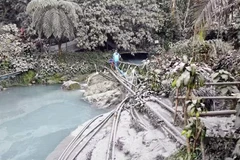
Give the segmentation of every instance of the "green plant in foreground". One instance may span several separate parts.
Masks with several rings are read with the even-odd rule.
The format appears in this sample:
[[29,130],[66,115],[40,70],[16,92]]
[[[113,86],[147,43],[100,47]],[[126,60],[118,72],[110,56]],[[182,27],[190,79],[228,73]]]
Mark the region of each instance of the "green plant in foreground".
[[[195,158],[196,153],[196,146],[198,141],[202,134],[205,135],[202,129],[204,125],[201,122],[199,118],[200,112],[201,114],[203,107],[204,109],[204,104],[199,100],[193,100],[191,96],[193,90],[202,86],[204,82],[204,80],[200,74],[198,73],[198,69],[196,65],[190,61],[188,59],[185,55],[183,59],[184,64],[181,67],[180,75],[173,81],[172,86],[178,88],[176,89],[182,88],[186,88],[186,93],[184,107],[183,109],[184,113],[184,126],[185,126],[183,131],[182,134],[186,135],[187,141],[187,154],[188,152],[187,159],[191,160]],[[204,149],[202,149],[202,154],[204,158]],[[194,118],[189,118],[189,116],[195,116],[195,120]],[[202,148],[203,148],[203,143],[201,143]]]
[[[235,78],[231,75],[232,74],[228,72],[223,70],[221,70],[213,74],[212,75],[213,82],[231,82],[235,80]],[[220,89],[221,94],[224,95],[232,95],[234,93],[239,93],[239,91],[237,87],[233,85],[223,85],[219,86],[216,88]]]
[[[231,75],[232,74],[228,72],[223,70],[219,70],[219,71],[213,74],[212,73],[212,78],[215,83],[220,82],[231,82],[235,80],[235,78]],[[238,86],[232,85],[221,85],[216,87],[218,88],[216,89],[219,89],[221,94],[222,95],[226,96],[230,96],[234,94],[239,93],[239,91],[237,87]],[[233,100],[229,103],[233,103],[231,105],[231,109],[235,109],[237,102],[237,100]]]
[[21,75],[21,80],[24,85],[26,85],[30,83],[34,78],[36,74],[33,70],[30,70],[26,72]]

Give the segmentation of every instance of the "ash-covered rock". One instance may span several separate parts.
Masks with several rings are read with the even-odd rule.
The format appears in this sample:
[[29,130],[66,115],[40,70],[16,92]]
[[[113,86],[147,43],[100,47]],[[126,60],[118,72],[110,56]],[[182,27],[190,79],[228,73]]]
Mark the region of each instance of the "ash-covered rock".
[[69,80],[71,81],[67,81],[62,84],[61,88],[64,90],[76,90],[81,88],[80,83],[76,82],[77,81],[73,81]]
[[92,74],[94,75],[90,75],[90,79],[88,79],[88,85],[84,94],[86,100],[94,104],[99,107],[106,107],[115,106],[119,103],[120,103],[124,96],[123,94],[122,96],[122,88],[118,82],[108,80],[107,78],[99,74]]

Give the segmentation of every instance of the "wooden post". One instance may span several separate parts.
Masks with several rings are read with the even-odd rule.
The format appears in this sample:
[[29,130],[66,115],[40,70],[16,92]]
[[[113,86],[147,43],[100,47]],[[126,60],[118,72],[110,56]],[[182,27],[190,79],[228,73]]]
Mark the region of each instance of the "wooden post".
[[240,101],[238,101],[236,107],[236,113],[235,126],[237,129],[240,128]]
[[[240,97],[234,96],[211,96],[207,97],[188,97],[191,99],[214,99],[212,100],[221,99],[229,99],[227,100],[232,99],[240,99]],[[186,99],[186,97],[184,96],[179,96],[178,99]],[[176,97],[177,96],[173,97],[176,98]]]
[[220,82],[215,83],[213,82],[203,84],[205,85],[239,85],[240,83],[239,81],[234,81],[236,82]]
[[175,108],[174,120],[174,124],[176,124],[177,108],[178,108],[178,99],[179,89],[177,87],[176,91],[176,95]]
[[[222,110],[220,111],[208,111],[204,113],[205,112],[200,113],[199,115],[200,117],[211,116],[228,116],[232,114],[236,114],[238,112],[235,110]],[[194,115],[191,117],[195,117],[195,115]]]

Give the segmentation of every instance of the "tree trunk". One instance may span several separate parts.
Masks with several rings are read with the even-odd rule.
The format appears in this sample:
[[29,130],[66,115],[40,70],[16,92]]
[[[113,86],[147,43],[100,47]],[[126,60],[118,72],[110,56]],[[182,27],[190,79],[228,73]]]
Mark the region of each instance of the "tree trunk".
[[59,56],[63,55],[62,54],[62,48],[61,47],[62,43],[60,42],[59,41],[58,46]]
[[[188,87],[185,99],[184,108],[184,127],[188,124],[187,119],[188,121],[188,116],[187,109],[186,100],[187,102],[190,98],[191,93],[191,89],[189,88]],[[187,147],[188,159],[191,158],[191,151],[190,142],[190,138],[187,137],[186,139]]]
[[183,26],[184,30],[186,27],[187,19],[189,11],[190,4],[191,0],[188,0],[186,12],[184,20],[184,28]]

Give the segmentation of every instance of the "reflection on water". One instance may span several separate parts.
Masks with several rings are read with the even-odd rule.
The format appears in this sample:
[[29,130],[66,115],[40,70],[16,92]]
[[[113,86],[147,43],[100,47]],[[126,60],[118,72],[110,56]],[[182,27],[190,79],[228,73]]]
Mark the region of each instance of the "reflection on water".
[[59,85],[52,86],[42,86],[22,87],[10,88],[9,90],[0,93],[0,160],[44,160],[65,137],[80,124],[97,115],[106,111],[93,109],[88,103],[81,100],[81,91],[62,91]]

